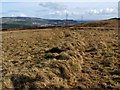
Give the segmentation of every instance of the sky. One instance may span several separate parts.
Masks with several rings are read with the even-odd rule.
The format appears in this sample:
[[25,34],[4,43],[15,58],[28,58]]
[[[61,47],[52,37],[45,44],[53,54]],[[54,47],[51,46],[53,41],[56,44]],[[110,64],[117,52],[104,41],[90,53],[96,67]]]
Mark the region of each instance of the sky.
[[66,12],[68,16],[67,18],[69,19],[80,20],[82,19],[87,20],[96,20],[107,19],[111,18],[118,17],[118,0],[114,0],[110,1],[106,0],[89,0],[89,3],[88,0],[65,0],[67,1],[61,0],[42,0],[34,0],[34,3],[33,0],[25,0],[27,1],[19,0],[2,0],[2,2],[0,4],[2,4],[2,10],[0,10],[0,17],[17,17],[15,16],[24,17],[35,17],[49,19],[65,19],[66,17]]

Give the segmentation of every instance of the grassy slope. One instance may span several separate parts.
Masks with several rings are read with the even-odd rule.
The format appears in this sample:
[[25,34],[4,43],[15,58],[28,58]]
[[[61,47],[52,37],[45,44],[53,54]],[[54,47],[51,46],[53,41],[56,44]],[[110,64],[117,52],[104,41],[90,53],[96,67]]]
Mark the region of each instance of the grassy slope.
[[118,21],[120,21],[120,20],[115,19],[112,19],[108,20],[104,20],[100,21],[102,20],[98,21],[90,22],[84,23],[80,25],[74,25],[76,26],[89,27],[118,27]]
[[28,31],[30,30],[22,31],[11,31],[3,32],[3,48],[4,52],[3,57],[4,55],[3,66],[3,87],[6,88],[14,88],[19,87],[20,89],[27,88],[91,88],[112,89],[119,88],[120,82],[120,69],[119,71],[120,65],[119,61],[118,38],[118,34],[117,30],[102,31],[98,30],[88,30],[74,31],[67,29],[48,29],[44,30],[34,30]]

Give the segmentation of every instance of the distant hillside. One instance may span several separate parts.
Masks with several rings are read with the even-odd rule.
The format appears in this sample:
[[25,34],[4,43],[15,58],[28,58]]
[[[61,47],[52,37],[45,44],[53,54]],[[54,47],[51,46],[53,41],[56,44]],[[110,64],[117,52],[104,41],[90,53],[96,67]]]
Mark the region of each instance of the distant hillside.
[[113,18],[111,19],[105,20],[101,20],[97,21],[89,22],[84,23],[75,25],[76,26],[89,27],[118,27],[118,23],[120,20],[119,18]]
[[1,19],[0,17],[0,21],[2,21],[2,26],[4,29],[15,28],[21,28],[25,27],[23,28],[28,27],[34,27],[49,26],[56,26],[68,24],[78,24],[78,21],[70,20],[65,21],[67,20],[61,20],[47,19],[38,18],[30,17],[2,17]]
[[67,26],[66,25],[70,26],[68,25],[72,26],[71,25],[77,28],[78,26],[78,28],[81,27],[118,27],[119,24],[118,23],[120,20],[120,18],[113,18],[106,20],[92,21],[94,20],[85,20],[81,22],[82,21],[69,20],[65,21],[67,20],[60,20],[50,19],[46,19],[31,17],[2,17],[4,18],[0,18],[0,23],[2,24],[2,28],[3,30],[14,29],[28,29],[43,28],[49,28],[53,27],[54,29],[54,26],[65,26],[63,25]]

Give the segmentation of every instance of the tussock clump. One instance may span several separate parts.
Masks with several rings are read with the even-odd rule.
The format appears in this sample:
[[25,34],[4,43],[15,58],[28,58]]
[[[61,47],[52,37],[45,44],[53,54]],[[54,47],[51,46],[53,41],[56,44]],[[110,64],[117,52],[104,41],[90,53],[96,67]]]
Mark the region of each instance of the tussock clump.
[[51,89],[73,88],[80,89],[87,89],[92,88],[93,90],[97,88],[104,89],[119,89],[119,82],[120,84],[119,77],[120,79],[119,72],[119,66],[120,68],[119,59],[119,51],[117,41],[117,30],[102,31],[96,30],[83,30],[79,31],[79,30],[80,29],[75,27],[74,31],[67,29],[56,28],[56,29],[37,30],[15,31],[7,32],[9,31],[3,32],[3,52],[4,50],[3,56],[4,60],[3,61],[3,88],[6,89],[11,88],[16,89],[20,88],[20,90],[25,89]]
[[63,60],[69,60],[70,58],[69,54],[65,52],[63,52],[59,54],[56,58],[56,59],[60,60],[58,59]]
[[30,88],[30,85],[28,85],[34,81],[35,80],[29,77],[30,76],[20,75],[12,75],[11,78],[11,80],[15,89],[18,89],[16,88],[20,89],[24,89],[27,88],[25,89]]

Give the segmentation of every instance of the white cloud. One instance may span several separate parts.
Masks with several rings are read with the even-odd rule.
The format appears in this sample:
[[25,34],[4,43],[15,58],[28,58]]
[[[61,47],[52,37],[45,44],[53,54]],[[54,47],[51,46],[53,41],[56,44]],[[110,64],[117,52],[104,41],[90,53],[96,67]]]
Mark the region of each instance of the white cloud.
[[27,17],[27,15],[23,13],[18,13],[20,14],[13,14],[10,16],[14,17],[18,17],[16,16],[21,17]]
[[92,14],[99,14],[100,12],[98,10],[94,9],[95,10],[90,10],[89,13]]
[[111,8],[106,8],[106,12],[109,13],[113,12],[115,10]]
[[22,13],[18,16],[23,17],[27,17],[27,15],[23,13]]
[[53,12],[49,12],[50,15],[55,15],[62,16],[66,15],[67,12],[68,16],[76,16],[80,15],[80,12],[76,11],[64,10],[57,11],[59,10]]
[[15,17],[15,15],[13,14],[10,16]]
[[102,14],[103,15],[107,14],[111,14],[115,13],[115,10],[112,8],[107,8],[103,9],[92,9],[87,12],[90,14],[97,15],[95,14],[100,15]]

